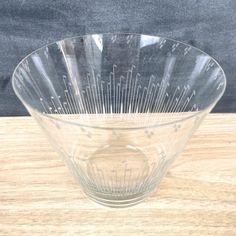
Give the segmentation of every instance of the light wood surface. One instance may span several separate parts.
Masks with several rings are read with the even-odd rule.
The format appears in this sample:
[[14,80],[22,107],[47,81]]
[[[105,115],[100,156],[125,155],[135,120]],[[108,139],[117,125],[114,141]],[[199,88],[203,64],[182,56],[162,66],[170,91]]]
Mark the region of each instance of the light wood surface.
[[29,117],[13,118],[0,118],[0,235],[105,235],[134,235],[183,236],[192,235],[196,236],[215,235],[227,236],[236,235],[236,114],[210,114],[193,137],[183,153],[174,163],[158,189],[144,202],[131,208],[121,209],[111,209],[100,206],[90,201],[75,182],[64,165],[53,150],[33,119]]

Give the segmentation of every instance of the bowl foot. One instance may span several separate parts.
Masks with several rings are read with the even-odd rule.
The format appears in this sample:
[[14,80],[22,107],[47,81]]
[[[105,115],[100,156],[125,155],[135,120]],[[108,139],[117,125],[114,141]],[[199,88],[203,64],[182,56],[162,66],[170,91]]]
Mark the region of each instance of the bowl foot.
[[143,201],[150,193],[150,192],[139,194],[130,195],[130,196],[125,198],[123,197],[120,198],[120,199],[117,197],[106,196],[102,196],[99,194],[89,192],[85,192],[86,195],[93,201],[99,204],[107,207],[116,208],[124,208],[133,206]]

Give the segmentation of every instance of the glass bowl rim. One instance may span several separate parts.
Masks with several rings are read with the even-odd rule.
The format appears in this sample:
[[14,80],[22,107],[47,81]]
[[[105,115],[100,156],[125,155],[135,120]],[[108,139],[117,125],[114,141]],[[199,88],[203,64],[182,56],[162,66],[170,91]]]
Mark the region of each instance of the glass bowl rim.
[[[154,35],[148,34],[137,33],[125,32],[109,32],[107,33],[99,33],[87,34],[69,37],[64,38],[44,45],[28,54],[22,59],[20,61],[15,68],[11,77],[13,90],[17,96],[24,105],[25,107],[29,107],[32,111],[46,118],[54,120],[60,122],[81,127],[109,130],[136,130],[153,128],[167,126],[186,121],[202,114],[208,111],[210,111],[223,95],[226,89],[227,81],[224,70],[222,68],[215,58],[214,58],[207,53],[196,47],[178,40],[177,40],[163,36]],[[57,44],[63,41],[76,39],[83,38],[88,36],[92,36],[95,35],[133,35],[140,36],[144,35],[145,36],[154,37],[180,44],[195,50],[204,55],[209,57],[217,66],[221,70],[223,77],[224,87],[222,91],[216,98],[213,102],[204,109],[198,111],[193,114],[186,117],[174,120],[174,121],[159,123],[152,125],[141,126],[129,127],[118,127],[98,126],[94,126],[74,121],[71,121],[51,116],[51,114],[43,113],[39,111],[28,103],[22,97],[18,92],[15,83],[15,75],[18,69],[22,64],[25,61],[29,58],[34,54],[40,51],[45,49],[50,46]]]

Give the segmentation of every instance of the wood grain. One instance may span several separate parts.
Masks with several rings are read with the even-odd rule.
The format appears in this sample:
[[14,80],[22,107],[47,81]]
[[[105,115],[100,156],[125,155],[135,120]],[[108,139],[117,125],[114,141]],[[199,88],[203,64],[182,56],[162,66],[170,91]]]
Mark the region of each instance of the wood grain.
[[66,168],[53,150],[33,119],[29,117],[13,118],[0,118],[0,235],[112,235],[148,235],[183,236],[192,235],[196,236],[215,235],[236,235],[236,114],[210,114],[189,143],[184,152],[175,162],[157,191],[144,202],[134,207],[120,210],[102,207],[92,202],[86,197],[70,175]]

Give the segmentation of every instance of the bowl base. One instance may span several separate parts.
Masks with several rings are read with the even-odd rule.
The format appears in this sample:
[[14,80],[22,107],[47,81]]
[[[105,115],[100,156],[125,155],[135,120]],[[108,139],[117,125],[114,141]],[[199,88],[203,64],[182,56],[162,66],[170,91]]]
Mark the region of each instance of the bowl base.
[[85,192],[86,195],[93,201],[99,204],[107,207],[116,208],[124,208],[133,206],[143,201],[150,193],[151,192],[144,193],[137,195],[132,195],[125,199],[125,198],[120,199],[114,198],[103,198],[98,194],[89,192]]

